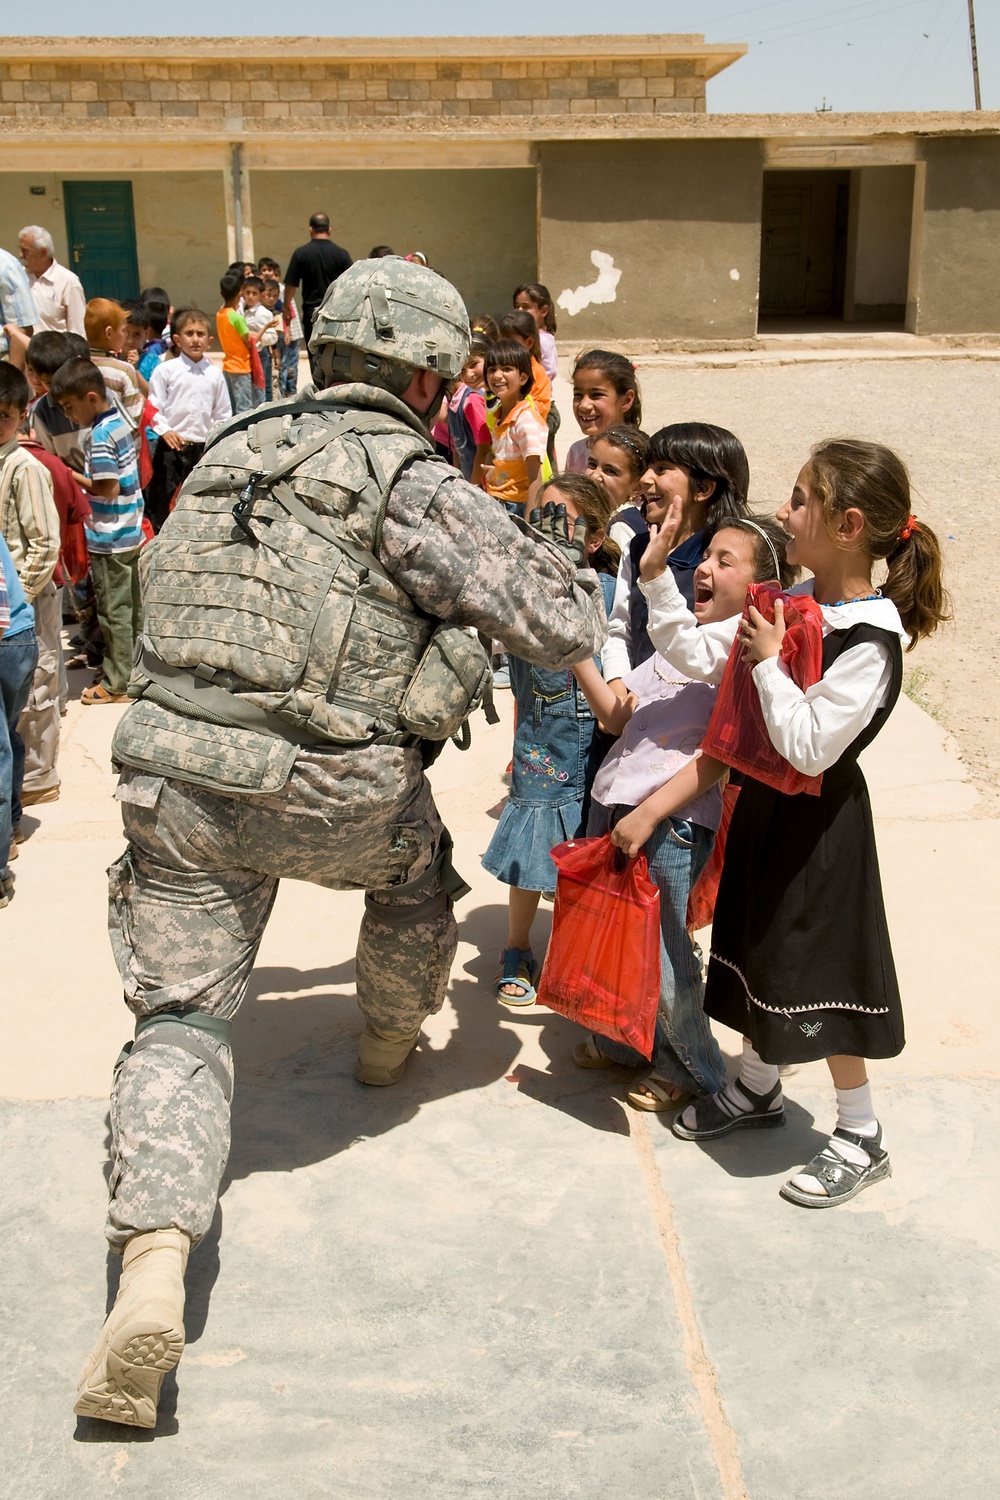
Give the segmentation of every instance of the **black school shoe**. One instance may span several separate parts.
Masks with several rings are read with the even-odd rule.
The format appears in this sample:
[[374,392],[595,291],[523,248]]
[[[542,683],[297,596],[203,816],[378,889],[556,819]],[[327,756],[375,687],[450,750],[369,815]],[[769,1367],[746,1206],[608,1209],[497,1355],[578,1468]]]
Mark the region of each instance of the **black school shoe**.
[[697,1100],[692,1107],[695,1111],[695,1126],[689,1127],[682,1122],[686,1109],[679,1112],[671,1126],[672,1134],[683,1140],[700,1141],[718,1138],[738,1129],[776,1128],[785,1125],[783,1104],[772,1111],[771,1106],[781,1095],[781,1080],[765,1095],[754,1094],[737,1078],[735,1086],[745,1098],[750,1106],[749,1110],[735,1112],[720,1093]]
[[824,1186],[826,1192],[814,1194],[803,1190],[789,1180],[780,1190],[780,1196],[800,1206],[818,1209],[831,1207],[850,1200],[867,1187],[878,1181],[891,1176],[891,1165],[888,1153],[881,1146],[882,1132],[880,1124],[875,1137],[867,1137],[839,1128],[834,1130],[833,1137],[860,1148],[869,1155],[869,1165],[860,1166],[846,1160],[828,1145],[795,1176],[806,1175],[814,1178]]

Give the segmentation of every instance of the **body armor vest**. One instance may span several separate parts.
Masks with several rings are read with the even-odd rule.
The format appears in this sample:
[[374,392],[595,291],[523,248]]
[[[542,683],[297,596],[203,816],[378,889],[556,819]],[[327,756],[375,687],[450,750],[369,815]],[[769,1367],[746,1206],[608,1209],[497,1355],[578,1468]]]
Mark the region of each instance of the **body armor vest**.
[[121,720],[112,751],[119,762],[221,789],[266,792],[283,783],[299,745],[413,744],[420,738],[444,739],[461,726],[480,694],[489,667],[476,638],[422,614],[376,560],[389,492],[402,470],[415,459],[434,456],[415,414],[389,394],[367,386],[348,386],[237,418],[212,441],[186,483],[160,535],[143,553],[144,635],[128,692],[140,700]]

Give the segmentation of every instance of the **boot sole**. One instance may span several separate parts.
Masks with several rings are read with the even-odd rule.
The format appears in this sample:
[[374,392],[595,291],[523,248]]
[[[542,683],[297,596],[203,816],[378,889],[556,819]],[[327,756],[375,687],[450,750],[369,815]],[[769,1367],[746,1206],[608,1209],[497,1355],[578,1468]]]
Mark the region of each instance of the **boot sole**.
[[184,1331],[161,1320],[144,1319],[128,1323],[111,1338],[104,1356],[82,1383],[73,1409],[76,1415],[150,1430],[156,1426],[156,1409],[163,1377],[177,1365],[184,1348]]
[[717,1139],[740,1129],[769,1129],[784,1126],[785,1118],[783,1109],[771,1114],[757,1115],[749,1114],[735,1118],[724,1126],[704,1131],[691,1131],[682,1125],[679,1115],[671,1127],[672,1133],[679,1139],[693,1141],[701,1141]]
[[355,1077],[358,1082],[370,1086],[386,1087],[398,1083],[402,1078],[406,1068],[406,1061],[392,1070],[371,1064],[357,1063],[355,1070]]

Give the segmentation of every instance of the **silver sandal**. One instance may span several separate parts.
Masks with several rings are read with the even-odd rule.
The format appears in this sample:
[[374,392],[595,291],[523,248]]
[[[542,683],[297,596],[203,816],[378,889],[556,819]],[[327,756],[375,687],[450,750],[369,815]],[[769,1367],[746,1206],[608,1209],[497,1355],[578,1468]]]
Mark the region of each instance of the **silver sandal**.
[[807,1175],[823,1185],[825,1192],[813,1194],[798,1187],[790,1180],[779,1190],[780,1196],[800,1206],[820,1209],[834,1206],[850,1200],[868,1186],[891,1175],[891,1165],[888,1152],[881,1147],[882,1131],[880,1125],[874,1137],[863,1136],[837,1127],[832,1136],[862,1150],[869,1156],[868,1166],[861,1166],[846,1160],[828,1145],[811,1160],[796,1176]]

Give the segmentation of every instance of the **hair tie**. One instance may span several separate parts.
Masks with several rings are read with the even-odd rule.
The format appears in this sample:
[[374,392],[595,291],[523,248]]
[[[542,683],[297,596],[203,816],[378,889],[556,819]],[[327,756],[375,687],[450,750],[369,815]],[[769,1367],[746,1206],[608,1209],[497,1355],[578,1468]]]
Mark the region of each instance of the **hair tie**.
[[899,539],[904,541],[910,539],[914,532],[920,530],[920,526],[917,517],[911,514],[899,534]]

